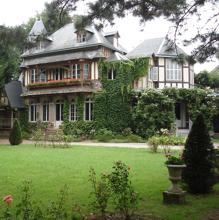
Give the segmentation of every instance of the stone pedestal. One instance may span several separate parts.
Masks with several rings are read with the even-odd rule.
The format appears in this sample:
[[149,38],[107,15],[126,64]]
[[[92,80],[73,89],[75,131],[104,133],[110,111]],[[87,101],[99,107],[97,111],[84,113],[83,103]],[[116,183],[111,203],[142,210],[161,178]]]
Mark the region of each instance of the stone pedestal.
[[163,194],[163,200],[164,204],[184,204],[185,202],[185,197],[186,193],[187,192],[183,191],[180,193],[175,193],[167,191],[164,191]]

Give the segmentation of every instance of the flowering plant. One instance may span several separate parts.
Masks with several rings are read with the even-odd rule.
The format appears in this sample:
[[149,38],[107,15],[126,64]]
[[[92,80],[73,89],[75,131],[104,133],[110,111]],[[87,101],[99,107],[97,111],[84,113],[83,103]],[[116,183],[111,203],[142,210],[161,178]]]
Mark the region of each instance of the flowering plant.
[[10,204],[13,202],[13,197],[10,195],[8,195],[4,197],[3,200],[3,201],[9,205]]
[[181,154],[179,154],[179,156],[170,155],[172,154],[169,152],[166,154],[165,155],[167,159],[165,163],[167,165],[183,165],[184,163],[183,155]]

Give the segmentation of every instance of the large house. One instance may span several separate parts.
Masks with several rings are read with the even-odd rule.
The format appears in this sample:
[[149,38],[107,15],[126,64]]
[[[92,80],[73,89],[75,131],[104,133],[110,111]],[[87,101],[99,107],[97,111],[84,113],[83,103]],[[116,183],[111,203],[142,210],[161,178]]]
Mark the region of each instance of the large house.
[[119,32],[113,32],[104,34],[96,30],[94,26],[90,26],[79,32],[72,23],[66,25],[49,36],[41,20],[35,23],[29,35],[29,39],[34,45],[22,54],[23,61],[21,66],[22,70],[24,91],[22,95],[26,103],[29,107],[29,121],[34,122],[39,120],[45,122],[51,122],[55,128],[59,127],[63,120],[63,104],[66,99],[70,102],[70,116],[69,120],[73,121],[77,120],[77,113],[75,103],[76,98],[81,94],[84,98],[84,120],[88,121],[92,120],[93,102],[91,95],[95,92],[101,89],[101,85],[99,81],[98,64],[99,59],[105,59],[110,61],[128,59],[123,55],[127,53],[120,45],[118,41],[119,37]]
[[[194,75],[193,66],[186,61],[182,63],[177,62],[178,54],[186,54],[179,48],[170,44],[166,38],[161,38],[146,40],[132,51],[126,55],[126,51],[119,44],[119,32],[103,33],[97,30],[92,26],[87,27],[83,30],[77,30],[73,23],[68,24],[61,28],[51,35],[48,35],[43,23],[41,20],[36,21],[29,34],[28,38],[32,46],[25,51],[22,56],[23,61],[21,65],[22,70],[23,92],[22,96],[25,102],[29,107],[29,121],[34,122],[38,121],[49,122],[56,128],[60,126],[63,120],[63,116],[64,100],[70,101],[69,120],[75,121],[78,117],[75,102],[78,96],[84,96],[84,120],[90,121],[92,118],[93,105],[92,94],[101,89],[101,84],[99,78],[98,62],[101,58],[107,61],[121,61],[139,57],[149,57],[150,61],[149,74],[144,76],[133,82],[133,88],[139,90],[149,88],[156,88],[161,89],[166,87],[191,88],[194,86]],[[177,128],[189,128],[189,118],[186,109],[185,103],[177,103],[176,108]],[[114,78],[113,71],[109,76]]]
[[[153,88],[162,89],[167,87],[184,88],[188,89],[194,87],[194,69],[193,64],[190,64],[185,58],[182,63],[177,60],[180,56],[187,57],[188,55],[180,48],[171,41],[165,37],[163,38],[158,38],[150,39],[146,40],[139,45],[127,55],[131,60],[131,58],[148,57],[150,58],[150,63],[149,67],[150,69],[148,74],[140,78],[134,82],[134,88],[142,90],[148,88]],[[191,122],[187,111],[186,103],[177,103],[175,111],[176,113],[176,127],[179,129],[187,129],[191,126]]]

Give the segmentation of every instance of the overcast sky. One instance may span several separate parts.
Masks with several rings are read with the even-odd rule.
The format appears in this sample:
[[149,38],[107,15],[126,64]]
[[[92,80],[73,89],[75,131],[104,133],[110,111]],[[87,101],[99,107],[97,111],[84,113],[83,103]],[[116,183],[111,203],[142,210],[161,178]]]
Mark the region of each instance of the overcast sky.
[[[163,19],[158,19],[148,22],[143,26],[139,26],[139,20],[131,16],[127,16],[127,17],[121,20],[116,20],[116,23],[114,27],[108,27],[104,30],[110,30],[114,29],[119,31],[121,37],[119,42],[129,51],[133,49],[145,39],[160,37],[164,37],[173,25],[169,22]],[[8,26],[12,26],[21,24],[27,22],[29,18],[34,16],[38,12],[40,13],[44,8],[44,2],[51,2],[51,0],[8,0],[1,2],[0,13],[0,25],[4,24]],[[195,65],[195,72],[197,73],[202,70],[206,69],[211,70],[218,64],[218,60],[216,61],[203,64],[202,65],[198,64]],[[182,47],[188,53],[191,51],[192,47],[188,48]]]

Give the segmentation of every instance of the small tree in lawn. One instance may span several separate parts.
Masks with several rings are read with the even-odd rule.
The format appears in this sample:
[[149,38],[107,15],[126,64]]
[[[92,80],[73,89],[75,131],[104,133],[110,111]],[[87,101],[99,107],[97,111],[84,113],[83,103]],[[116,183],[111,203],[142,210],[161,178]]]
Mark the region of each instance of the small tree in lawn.
[[211,191],[214,183],[214,151],[212,142],[203,117],[200,113],[196,119],[193,124],[185,145],[185,149],[183,155],[185,161],[186,167],[183,172],[183,181],[187,184],[188,190],[192,193],[207,193]]
[[20,125],[17,119],[14,122],[13,127],[10,133],[9,140],[10,144],[13,145],[19,145],[22,141],[21,130]]

